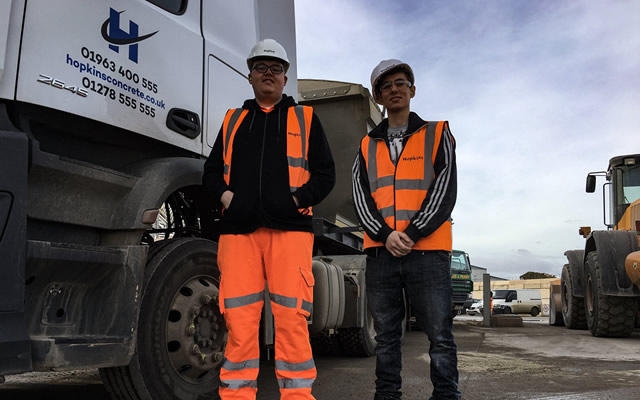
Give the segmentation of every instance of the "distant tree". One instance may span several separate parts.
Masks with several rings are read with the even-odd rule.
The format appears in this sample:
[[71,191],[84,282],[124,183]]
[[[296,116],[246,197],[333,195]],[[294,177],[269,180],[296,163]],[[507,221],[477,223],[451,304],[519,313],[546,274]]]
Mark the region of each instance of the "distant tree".
[[554,278],[558,278],[554,275],[546,273],[530,271],[520,276],[521,281],[522,280],[537,279]]

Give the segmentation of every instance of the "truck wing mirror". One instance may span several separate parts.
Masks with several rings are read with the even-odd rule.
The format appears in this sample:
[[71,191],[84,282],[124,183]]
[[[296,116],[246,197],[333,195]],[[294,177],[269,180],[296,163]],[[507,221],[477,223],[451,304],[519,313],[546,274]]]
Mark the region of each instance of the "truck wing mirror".
[[595,192],[596,181],[596,177],[593,175],[587,175],[586,182],[586,191],[587,193],[591,193]]

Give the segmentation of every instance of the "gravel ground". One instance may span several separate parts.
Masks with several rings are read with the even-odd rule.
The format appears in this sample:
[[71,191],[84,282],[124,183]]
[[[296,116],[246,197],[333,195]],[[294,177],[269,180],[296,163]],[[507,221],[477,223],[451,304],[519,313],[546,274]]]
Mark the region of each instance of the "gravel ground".
[[[636,330],[632,337],[623,339],[594,338],[588,332],[548,326],[546,318],[525,318],[524,328],[487,328],[482,326],[479,317],[460,316],[455,318],[454,329],[458,351],[461,390],[466,400],[509,400],[513,399],[552,400],[560,399],[579,400],[635,400],[640,399],[640,331]],[[105,400],[110,398],[102,386],[97,370],[32,373],[6,377],[6,382],[0,385],[0,400],[14,400],[30,399],[65,400],[86,399]],[[314,386],[314,395],[319,400],[373,399],[375,358],[316,357],[318,378]],[[432,389],[428,376],[428,342],[421,332],[407,332],[403,352],[404,365],[403,382],[404,400],[423,400],[428,398]],[[264,361],[261,367],[258,400],[271,400],[279,398],[271,361]]]

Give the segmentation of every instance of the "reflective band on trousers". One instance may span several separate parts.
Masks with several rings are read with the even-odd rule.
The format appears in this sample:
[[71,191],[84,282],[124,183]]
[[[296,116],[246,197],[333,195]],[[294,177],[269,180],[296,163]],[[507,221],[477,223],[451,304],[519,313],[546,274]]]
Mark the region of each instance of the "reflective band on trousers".
[[[270,300],[277,304],[278,304],[284,307],[291,308],[297,308],[297,298],[293,297],[289,297],[277,294],[269,293]],[[312,303],[302,299],[302,304],[301,308],[306,311],[310,313],[312,312]]]
[[259,364],[260,360],[258,359],[253,359],[245,360],[241,362],[235,362],[237,363],[232,362],[225,358],[222,368],[229,371],[238,371],[246,369],[252,369],[259,368]]
[[[287,114],[287,124],[286,128],[287,144],[287,160],[289,168],[289,178],[290,192],[293,193],[305,184],[309,179],[310,175],[308,161],[308,151],[311,122],[313,115],[313,109],[308,106],[299,106],[289,107]],[[238,129],[248,112],[246,109],[231,109],[227,111],[224,119],[222,132],[223,138],[224,180],[228,186],[230,182],[230,176],[233,148],[233,141]]]
[[221,380],[220,386],[224,388],[232,389],[253,388],[257,388],[257,380],[242,380],[238,379],[236,380]]
[[275,360],[275,368],[280,371],[292,371],[296,372],[309,370],[315,368],[315,364],[313,358],[306,361],[298,363],[292,363],[280,360]]
[[294,389],[307,388],[311,388],[314,382],[314,379],[306,379],[301,378],[297,379],[278,379],[278,384],[281,389]]
[[264,300],[264,292],[262,291],[260,292],[238,297],[224,299],[224,303],[225,309],[240,307],[252,304],[257,303]]

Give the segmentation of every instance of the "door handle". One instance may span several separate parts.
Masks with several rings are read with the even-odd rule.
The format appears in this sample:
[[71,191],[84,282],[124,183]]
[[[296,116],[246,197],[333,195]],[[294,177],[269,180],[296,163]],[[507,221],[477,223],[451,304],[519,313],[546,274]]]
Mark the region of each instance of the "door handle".
[[201,128],[198,114],[187,110],[176,108],[172,108],[168,113],[166,123],[167,127],[172,130],[189,138],[193,139],[200,135]]

